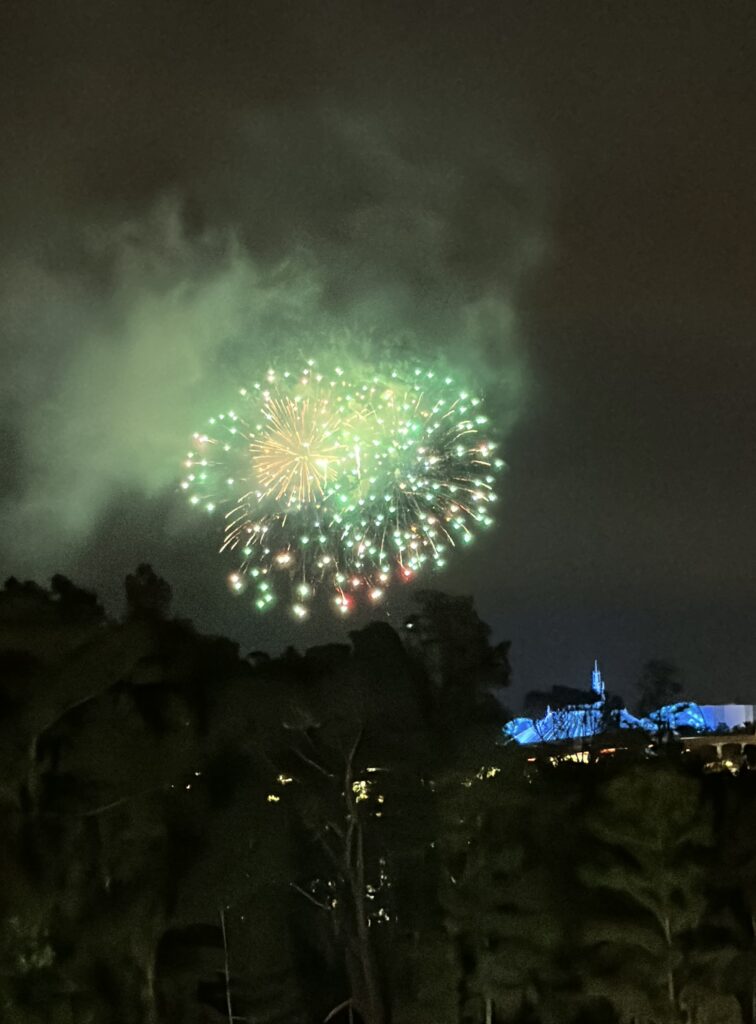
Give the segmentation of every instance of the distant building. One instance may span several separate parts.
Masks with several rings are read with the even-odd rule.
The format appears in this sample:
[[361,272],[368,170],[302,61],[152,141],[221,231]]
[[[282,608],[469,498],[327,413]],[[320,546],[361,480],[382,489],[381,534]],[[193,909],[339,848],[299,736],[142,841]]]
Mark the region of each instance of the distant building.
[[645,717],[635,717],[624,707],[607,704],[605,685],[596,660],[592,673],[590,693],[586,694],[586,701],[555,708],[547,707],[545,714],[539,719],[516,717],[502,728],[506,737],[522,745],[553,743],[597,737],[603,733],[626,729],[640,730],[652,736],[665,732],[677,733],[682,730],[700,735],[729,733],[752,725],[756,719],[756,708],[752,705],[735,704],[715,705],[700,705],[694,702],[680,702],[663,707]]

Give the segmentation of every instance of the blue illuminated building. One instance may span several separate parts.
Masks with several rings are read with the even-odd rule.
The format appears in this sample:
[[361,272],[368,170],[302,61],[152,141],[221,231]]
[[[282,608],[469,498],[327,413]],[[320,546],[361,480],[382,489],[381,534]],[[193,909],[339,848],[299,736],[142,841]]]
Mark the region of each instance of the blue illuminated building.
[[605,687],[597,661],[592,673],[591,689],[584,702],[557,707],[547,707],[544,715],[537,719],[523,717],[515,718],[503,727],[504,735],[522,745],[549,743],[592,738],[607,732],[622,730],[638,730],[653,736],[684,731],[701,735],[726,733],[753,724],[755,716],[754,705],[729,704],[723,705],[701,705],[694,702],[681,702],[665,706],[645,717],[636,717],[625,708],[607,703]]

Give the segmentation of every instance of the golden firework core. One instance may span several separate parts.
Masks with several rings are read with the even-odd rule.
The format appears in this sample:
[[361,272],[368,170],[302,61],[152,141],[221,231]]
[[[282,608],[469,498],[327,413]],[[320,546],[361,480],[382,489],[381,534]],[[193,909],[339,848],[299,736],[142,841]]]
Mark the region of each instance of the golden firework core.
[[264,414],[268,422],[259,434],[250,441],[250,453],[256,480],[265,494],[289,504],[309,502],[323,495],[328,482],[329,472],[342,455],[343,447],[338,439],[339,419],[330,412],[327,401],[271,399],[267,402]]

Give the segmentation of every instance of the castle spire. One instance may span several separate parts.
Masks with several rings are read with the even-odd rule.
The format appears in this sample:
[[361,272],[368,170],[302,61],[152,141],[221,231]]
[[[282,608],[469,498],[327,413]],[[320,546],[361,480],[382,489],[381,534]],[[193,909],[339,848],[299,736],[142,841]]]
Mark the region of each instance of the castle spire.
[[605,697],[605,687],[598,664],[597,658],[594,662],[594,666],[592,674],[592,682],[591,686],[592,692],[602,699]]

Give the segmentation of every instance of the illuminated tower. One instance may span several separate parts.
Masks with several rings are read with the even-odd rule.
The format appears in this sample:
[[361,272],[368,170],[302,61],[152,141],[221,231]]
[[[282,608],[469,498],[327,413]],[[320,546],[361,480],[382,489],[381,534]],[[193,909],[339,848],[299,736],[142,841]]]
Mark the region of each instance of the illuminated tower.
[[592,681],[591,688],[593,693],[603,701],[605,698],[605,686],[599,669],[597,660],[595,660],[592,675]]

